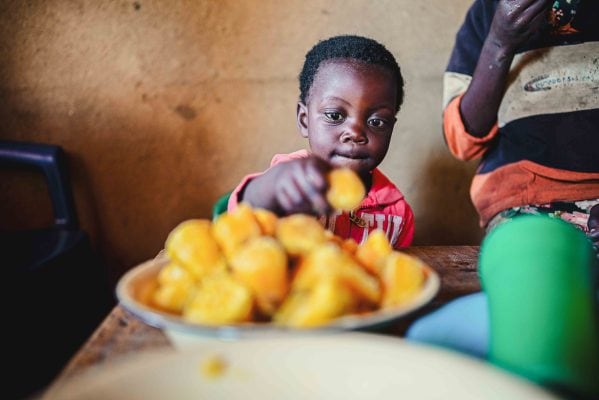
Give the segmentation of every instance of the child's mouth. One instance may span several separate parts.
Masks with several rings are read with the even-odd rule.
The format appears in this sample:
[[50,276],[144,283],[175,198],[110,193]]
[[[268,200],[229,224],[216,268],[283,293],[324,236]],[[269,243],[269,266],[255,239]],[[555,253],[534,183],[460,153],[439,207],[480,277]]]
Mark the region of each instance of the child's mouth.
[[351,154],[353,153],[346,154],[342,154],[336,153],[332,155],[330,160],[333,165],[341,167],[350,167],[354,166],[361,165],[368,160],[368,156],[361,154]]
[[350,160],[364,160],[368,158],[368,155],[360,153],[345,153],[347,154],[333,153],[333,158],[347,159]]

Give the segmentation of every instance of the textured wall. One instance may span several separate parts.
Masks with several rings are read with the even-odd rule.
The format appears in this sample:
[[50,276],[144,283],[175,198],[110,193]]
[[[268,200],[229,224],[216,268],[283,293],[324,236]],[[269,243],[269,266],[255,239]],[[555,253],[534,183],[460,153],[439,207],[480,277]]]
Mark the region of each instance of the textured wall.
[[[298,94],[297,77],[305,53],[317,40],[339,33],[355,33],[370,36],[384,43],[397,57],[406,78],[406,100],[398,118],[391,149],[381,168],[400,186],[416,212],[416,244],[478,244],[481,233],[467,193],[475,165],[458,162],[448,154],[442,138],[440,112],[442,75],[455,33],[471,0],[431,0],[424,2],[406,0],[196,1],[72,1],[66,0],[12,1],[0,0],[0,138],[58,143],[68,152],[77,206],[83,227],[90,233],[115,278],[135,264],[153,256],[161,248],[168,232],[182,219],[209,216],[213,202],[222,193],[232,188],[245,173],[265,169],[273,153],[295,150],[306,145],[295,129],[295,108]],[[45,195],[42,181],[32,176],[8,176],[0,174],[0,226],[33,225],[49,220],[49,205],[38,200]]]

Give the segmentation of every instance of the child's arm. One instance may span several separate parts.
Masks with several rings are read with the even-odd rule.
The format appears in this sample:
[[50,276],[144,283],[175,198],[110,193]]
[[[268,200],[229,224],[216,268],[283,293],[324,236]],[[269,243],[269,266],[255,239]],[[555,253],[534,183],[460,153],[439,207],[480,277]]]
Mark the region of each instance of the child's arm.
[[326,175],[331,170],[331,166],[323,160],[313,155],[306,158],[297,159],[275,165],[263,174],[251,180],[239,195],[239,200],[246,202],[255,207],[268,209],[280,215],[288,215],[294,213],[303,213],[317,215],[326,215],[332,211],[326,199],[326,193],[328,186]]
[[498,4],[491,26],[490,31],[484,43],[478,63],[469,86],[461,101],[460,108],[464,124],[469,133],[477,137],[482,137],[488,134],[495,123],[505,88],[511,63],[517,48],[535,35],[539,34],[547,24],[547,14],[551,5],[551,0],[501,0]]

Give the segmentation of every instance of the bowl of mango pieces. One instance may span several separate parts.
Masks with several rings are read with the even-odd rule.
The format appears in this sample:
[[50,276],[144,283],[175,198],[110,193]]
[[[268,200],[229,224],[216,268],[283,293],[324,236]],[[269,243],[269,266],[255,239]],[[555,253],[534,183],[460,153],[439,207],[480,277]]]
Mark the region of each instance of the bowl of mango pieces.
[[[373,230],[362,244],[331,234],[314,216],[299,214],[281,217],[269,211],[241,203],[235,210],[223,213],[215,219],[190,219],[182,222],[169,233],[164,248],[157,257],[129,270],[117,283],[117,298],[124,307],[144,322],[175,335],[236,339],[274,334],[327,332],[369,329],[390,323],[420,308],[432,300],[439,290],[440,281],[437,273],[417,257],[393,249],[382,230]],[[346,208],[353,205],[344,189],[335,195],[331,186],[329,202]],[[352,187],[342,179],[341,187]]]

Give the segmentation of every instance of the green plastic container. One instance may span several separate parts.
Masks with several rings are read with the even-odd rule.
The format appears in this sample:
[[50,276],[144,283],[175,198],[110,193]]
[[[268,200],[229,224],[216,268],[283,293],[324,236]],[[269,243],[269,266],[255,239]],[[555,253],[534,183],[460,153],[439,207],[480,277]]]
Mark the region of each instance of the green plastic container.
[[536,215],[518,217],[499,226],[486,237],[482,245],[479,265],[483,288],[488,295],[490,322],[490,362],[549,387],[564,388],[599,399],[599,318],[597,281],[598,265],[591,243],[582,231],[559,219]]

